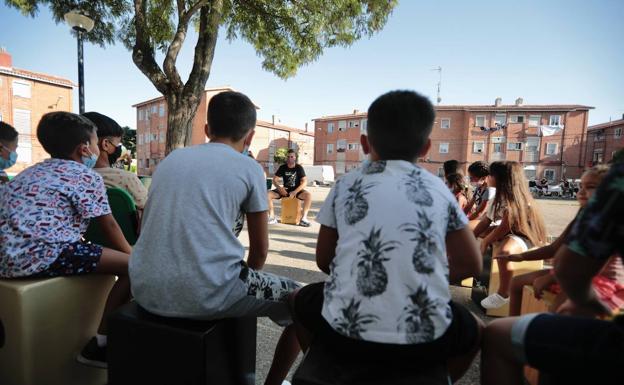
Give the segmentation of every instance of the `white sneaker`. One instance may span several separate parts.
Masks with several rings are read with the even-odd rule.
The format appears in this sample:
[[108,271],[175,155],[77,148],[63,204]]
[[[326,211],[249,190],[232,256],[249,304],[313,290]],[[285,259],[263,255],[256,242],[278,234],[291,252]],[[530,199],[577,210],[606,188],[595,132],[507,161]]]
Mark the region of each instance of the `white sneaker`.
[[481,306],[486,309],[497,309],[502,307],[509,303],[509,298],[505,298],[498,294],[499,293],[494,293],[484,298],[481,302]]
[[268,221],[268,224],[277,224],[278,222],[275,217],[270,217]]
[[282,385],[290,385],[292,384],[288,381],[284,380],[282,383]]

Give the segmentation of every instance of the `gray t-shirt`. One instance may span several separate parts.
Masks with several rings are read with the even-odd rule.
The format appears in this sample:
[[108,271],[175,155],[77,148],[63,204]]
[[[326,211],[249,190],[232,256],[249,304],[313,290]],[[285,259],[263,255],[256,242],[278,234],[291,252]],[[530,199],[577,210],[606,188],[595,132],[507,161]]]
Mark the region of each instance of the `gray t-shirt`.
[[229,146],[217,142],[175,150],[159,164],[153,178],[143,217],[141,234],[131,256],[129,270],[133,295],[139,304],[153,313],[165,316],[192,318],[204,318],[228,308],[247,293],[239,277],[244,248],[232,230],[241,212],[249,213],[266,211],[268,207],[265,181],[261,167],[256,161],[237,152]]

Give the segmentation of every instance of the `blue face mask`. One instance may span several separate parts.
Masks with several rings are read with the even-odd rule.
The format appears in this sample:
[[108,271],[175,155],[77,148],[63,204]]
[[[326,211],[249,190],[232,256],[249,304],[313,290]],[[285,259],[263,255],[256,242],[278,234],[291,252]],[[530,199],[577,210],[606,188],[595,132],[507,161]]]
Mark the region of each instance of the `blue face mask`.
[[244,148],[242,152],[242,155],[247,156],[249,155],[249,146],[244,146]]
[[1,156],[0,157],[0,169],[6,169],[11,167],[16,163],[17,157],[17,152],[13,151],[9,153],[9,157],[10,158],[6,159]]
[[[81,159],[83,164],[88,168],[93,169],[96,164],[98,157],[94,154],[92,152],[90,156],[82,156]],[[89,145],[89,143],[86,144]]]

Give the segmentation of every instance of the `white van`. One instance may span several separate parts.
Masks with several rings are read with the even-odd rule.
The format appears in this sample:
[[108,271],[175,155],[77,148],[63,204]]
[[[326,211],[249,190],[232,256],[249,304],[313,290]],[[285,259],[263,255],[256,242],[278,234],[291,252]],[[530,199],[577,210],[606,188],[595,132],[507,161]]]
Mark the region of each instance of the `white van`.
[[307,178],[307,184],[311,185],[315,182],[319,185],[333,185],[335,180],[333,167],[328,165],[316,165],[314,166],[304,166],[304,170],[306,174]]

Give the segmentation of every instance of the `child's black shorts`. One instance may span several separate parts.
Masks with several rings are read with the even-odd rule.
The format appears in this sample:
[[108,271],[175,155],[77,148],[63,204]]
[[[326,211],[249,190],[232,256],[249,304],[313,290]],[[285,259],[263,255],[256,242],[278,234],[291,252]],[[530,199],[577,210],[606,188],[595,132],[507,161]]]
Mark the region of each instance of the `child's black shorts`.
[[387,361],[395,364],[399,362],[411,363],[411,365],[424,366],[445,362],[448,358],[468,353],[473,350],[479,342],[479,326],[472,313],[462,306],[450,301],[453,319],[446,332],[439,338],[432,342],[420,344],[387,344],[354,339],[341,335],[332,328],[322,316],[323,294],[324,282],[307,285],[298,291],[295,300],[295,313],[296,321],[300,323],[313,334],[313,340],[319,338],[335,352],[342,357],[348,357],[360,362],[373,361],[377,363],[381,361]]
[[61,252],[57,259],[45,270],[33,276],[36,277],[46,277],[69,276],[86,274],[91,273],[97,268],[102,254],[102,247],[98,245],[83,241],[79,241],[67,245]]

